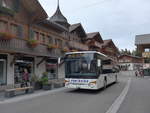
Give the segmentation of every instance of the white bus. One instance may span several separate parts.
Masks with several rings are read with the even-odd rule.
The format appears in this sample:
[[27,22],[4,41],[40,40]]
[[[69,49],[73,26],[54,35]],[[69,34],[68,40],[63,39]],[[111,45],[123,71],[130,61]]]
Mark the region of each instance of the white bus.
[[106,88],[107,85],[117,81],[117,74],[118,74],[115,70],[115,65],[113,64],[111,59],[110,59],[105,55],[99,52],[93,51],[83,51],[81,52],[69,52],[65,54],[65,87],[70,88],[89,89],[97,90],[103,87]]

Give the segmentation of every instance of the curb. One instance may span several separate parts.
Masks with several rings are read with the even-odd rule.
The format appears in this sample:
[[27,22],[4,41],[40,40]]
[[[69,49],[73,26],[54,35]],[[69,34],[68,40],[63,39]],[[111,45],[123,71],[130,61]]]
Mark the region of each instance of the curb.
[[30,94],[26,95],[24,95],[17,97],[10,98],[2,100],[2,102],[0,99],[0,104],[4,104],[8,103],[6,104],[10,103],[19,102],[25,100],[27,100],[39,97],[44,96],[58,92],[62,91],[66,89],[65,87],[61,88],[55,89],[49,91],[45,91],[37,93]]

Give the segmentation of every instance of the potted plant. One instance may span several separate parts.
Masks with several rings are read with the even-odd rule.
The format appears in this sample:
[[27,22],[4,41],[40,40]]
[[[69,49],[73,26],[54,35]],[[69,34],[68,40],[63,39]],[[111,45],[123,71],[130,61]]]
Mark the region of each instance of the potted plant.
[[47,47],[49,50],[58,48],[58,46],[57,45],[49,44],[48,43]]
[[62,49],[62,52],[68,52],[70,50],[66,47]]
[[51,88],[51,84],[49,83],[48,74],[47,72],[44,72],[42,78],[41,76],[41,80],[43,87],[44,90],[50,90]]
[[34,75],[32,75],[31,78],[31,83],[34,88],[34,90],[37,90],[42,89],[42,84],[38,76]]
[[76,52],[78,51],[74,49],[72,50],[70,51],[72,52]]
[[4,32],[0,32],[0,39],[6,40],[10,40],[14,38],[15,38],[15,36],[7,32],[8,33]]
[[28,45],[33,48],[35,48],[39,43],[37,40],[31,39],[29,40],[28,41]]

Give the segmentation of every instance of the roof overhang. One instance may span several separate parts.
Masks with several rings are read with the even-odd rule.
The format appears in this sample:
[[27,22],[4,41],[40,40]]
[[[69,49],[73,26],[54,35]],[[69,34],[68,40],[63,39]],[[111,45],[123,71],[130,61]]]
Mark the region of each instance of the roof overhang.
[[38,0],[21,0],[21,2],[25,8],[28,12],[30,16],[35,18],[39,20],[42,20],[48,18],[48,15],[47,14],[41,5]]
[[70,31],[71,33],[76,32],[79,37],[86,37],[87,36],[85,31],[83,27],[80,23],[72,25],[69,27],[76,26],[72,29],[70,29]]
[[143,45],[150,44],[150,34],[145,34],[143,35],[136,35],[135,40],[135,45]]

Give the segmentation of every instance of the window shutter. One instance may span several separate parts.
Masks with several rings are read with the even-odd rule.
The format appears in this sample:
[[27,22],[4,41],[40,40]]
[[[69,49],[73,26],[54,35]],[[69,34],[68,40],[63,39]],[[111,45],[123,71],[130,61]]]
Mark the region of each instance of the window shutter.
[[29,39],[34,39],[34,32],[30,27],[29,34]]
[[18,36],[19,38],[23,38],[23,28],[20,24],[20,26],[18,26]]
[[0,6],[2,6],[2,0],[0,0]]
[[14,5],[14,11],[17,12],[19,11],[20,5],[20,0],[15,0],[13,7]]

